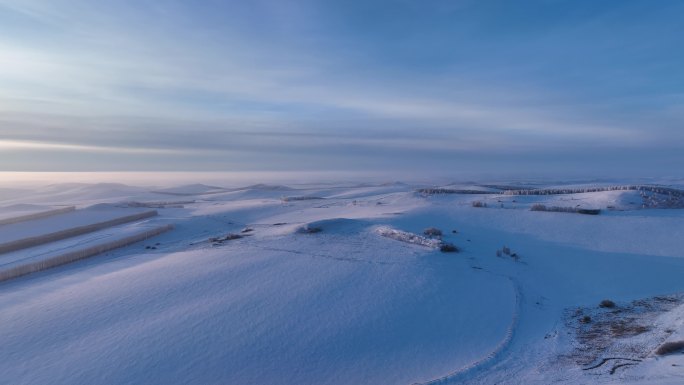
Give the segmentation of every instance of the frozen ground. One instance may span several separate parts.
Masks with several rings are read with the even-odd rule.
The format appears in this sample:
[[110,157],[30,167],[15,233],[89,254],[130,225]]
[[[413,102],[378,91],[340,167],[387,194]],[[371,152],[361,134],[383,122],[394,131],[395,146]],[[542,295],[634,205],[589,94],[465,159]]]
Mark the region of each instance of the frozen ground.
[[[644,209],[640,192],[628,190],[555,195],[506,196],[501,183],[446,184],[437,188],[470,191],[466,194],[420,194],[415,190],[432,186],[404,184],[259,184],[242,187],[213,183],[136,187],[119,184],[71,184],[34,187],[17,195],[8,185],[0,207],[86,206],[108,202],[110,211],[158,209],[158,218],[26,250],[29,256],[66,248],[104,236],[119,237],[141,226],[173,223],[176,229],[151,239],[93,258],[0,283],[0,369],[6,382],[16,384],[230,383],[251,384],[411,384],[417,383],[490,384],[607,383],[680,384],[684,382],[684,354],[658,356],[653,353],[664,342],[684,339],[684,209]],[[601,215],[529,211],[532,204],[602,209]],[[556,183],[547,185],[515,183],[515,187],[584,188]],[[462,251],[442,254],[438,245],[451,242]],[[441,238],[422,234],[429,226],[443,230]],[[6,233],[0,228],[0,237],[22,236],[16,226]],[[616,302],[615,308],[598,308],[604,298]],[[472,201],[485,202],[487,207],[473,207]]]

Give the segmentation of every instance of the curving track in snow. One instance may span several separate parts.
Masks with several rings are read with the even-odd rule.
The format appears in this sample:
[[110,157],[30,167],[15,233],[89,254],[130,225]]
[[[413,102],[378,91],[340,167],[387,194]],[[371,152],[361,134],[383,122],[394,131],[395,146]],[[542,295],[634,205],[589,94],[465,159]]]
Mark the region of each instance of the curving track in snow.
[[510,282],[515,292],[515,299],[516,303],[514,311],[511,316],[511,321],[507,329],[504,337],[496,347],[487,355],[472,363],[441,377],[424,382],[419,382],[412,385],[432,385],[454,383],[461,383],[466,379],[475,375],[479,372],[485,370],[496,363],[506,354],[508,349],[511,345],[515,332],[519,322],[522,305],[523,297],[520,284],[510,277],[506,277]]

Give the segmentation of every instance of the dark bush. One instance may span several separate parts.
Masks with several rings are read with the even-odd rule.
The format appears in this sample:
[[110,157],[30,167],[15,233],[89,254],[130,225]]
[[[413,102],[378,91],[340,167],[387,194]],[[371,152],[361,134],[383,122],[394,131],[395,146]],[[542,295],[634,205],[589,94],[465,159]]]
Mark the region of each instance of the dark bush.
[[530,210],[533,211],[546,211],[547,209],[545,205],[541,204],[533,204]]
[[592,215],[599,215],[601,210],[599,209],[579,209],[578,208],[577,213],[581,214]]
[[604,300],[602,300],[599,305],[600,308],[615,308],[616,306],[615,302],[611,301],[613,300],[606,299]]
[[440,247],[440,251],[443,252],[459,252],[460,250],[458,247],[450,243],[443,243]]
[[473,201],[472,203],[472,207],[479,207],[477,208],[487,207],[486,203],[484,203],[480,201]]
[[434,227],[431,227],[427,228],[423,231],[424,235],[432,237],[441,237],[442,235],[442,231],[439,229]]
[[231,233],[228,234],[222,237],[212,237],[208,239],[208,240],[216,245],[221,244],[226,241],[228,241],[243,238],[243,236],[239,234]]
[[663,344],[654,352],[658,355],[667,355],[684,351],[684,340],[680,340],[682,341],[668,342]]
[[591,323],[592,320],[590,316],[589,315],[585,315],[580,319],[580,323],[582,323],[586,324]]
[[310,234],[318,233],[323,231],[324,230],[320,227],[312,227],[307,226],[300,228],[298,231],[299,233]]

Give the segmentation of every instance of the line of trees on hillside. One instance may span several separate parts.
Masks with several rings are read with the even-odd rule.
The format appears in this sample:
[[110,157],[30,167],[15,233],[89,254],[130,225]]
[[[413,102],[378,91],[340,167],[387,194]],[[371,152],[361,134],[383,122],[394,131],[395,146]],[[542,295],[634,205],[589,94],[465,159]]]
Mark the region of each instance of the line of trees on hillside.
[[80,250],[65,253],[60,255],[10,267],[0,271],[0,281],[3,281],[35,272],[47,269],[90,257],[136,243],[173,229],[174,225],[167,225],[151,229],[120,239]]

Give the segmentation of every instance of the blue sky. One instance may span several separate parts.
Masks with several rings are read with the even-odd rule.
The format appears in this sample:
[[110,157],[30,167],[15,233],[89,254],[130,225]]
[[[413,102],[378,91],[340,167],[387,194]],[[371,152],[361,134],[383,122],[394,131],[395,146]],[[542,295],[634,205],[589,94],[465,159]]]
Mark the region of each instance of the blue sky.
[[490,175],[680,176],[684,157],[684,1],[456,1],[336,1],[0,0],[0,171],[192,170],[229,171],[364,170],[421,173],[436,169]]

